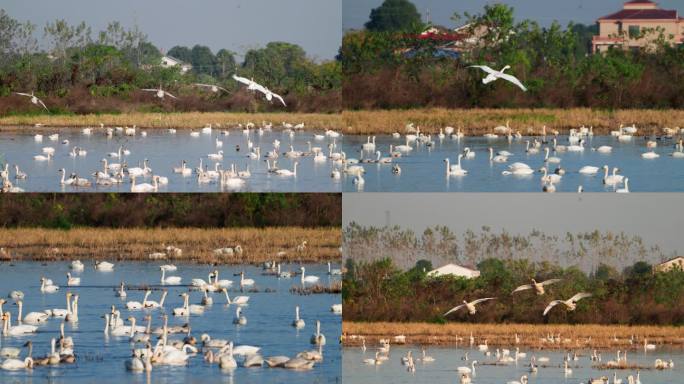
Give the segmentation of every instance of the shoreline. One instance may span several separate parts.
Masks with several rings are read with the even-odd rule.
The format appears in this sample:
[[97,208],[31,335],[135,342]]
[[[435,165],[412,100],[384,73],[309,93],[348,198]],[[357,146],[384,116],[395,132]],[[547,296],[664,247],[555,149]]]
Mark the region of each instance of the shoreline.
[[[142,229],[76,228],[68,230],[34,228],[0,229],[0,258],[0,262],[87,260],[105,259],[120,261],[178,261],[213,264],[255,264],[267,261],[313,263],[328,262],[340,263],[339,249],[340,233],[336,228],[269,227],[265,228],[160,228]],[[242,255],[214,255],[213,249],[240,246],[244,249]],[[166,245],[181,248],[180,254],[166,251]],[[305,251],[297,252],[297,247],[305,239],[308,243]],[[165,257],[149,257],[153,253],[166,253]]]
[[[494,347],[501,346],[506,347],[517,346],[541,349],[607,349],[636,350],[643,349],[643,340],[647,338],[648,344],[655,344],[659,348],[663,346],[684,349],[684,327],[668,326],[657,326],[597,325],[593,324],[579,325],[557,324],[492,324],[458,323],[439,324],[425,323],[356,322],[344,321],[342,325],[343,336],[341,341],[345,347],[361,346],[364,338],[367,346],[379,345],[379,339],[389,339],[391,343],[402,339],[395,336],[404,336],[406,342],[397,344],[445,346],[450,347],[470,347],[469,339],[472,332],[475,341],[474,345],[482,344],[486,339],[488,345]],[[559,333],[561,342],[551,342],[546,338],[550,335],[558,336]],[[517,333],[519,340],[516,344],[515,338]],[[630,342],[633,336],[635,341]]]
[[[35,129],[50,128],[77,128],[90,127],[99,128],[101,123],[108,127],[121,126],[136,126],[143,129],[164,129],[168,128],[185,129],[199,129],[210,123],[214,125],[217,129],[227,124],[232,128],[238,124],[246,124],[250,122],[259,125],[264,121],[272,122],[274,128],[282,127],[282,121],[294,124],[302,123],[316,129],[328,129],[339,130],[341,126],[340,114],[308,113],[280,113],[212,112],[151,113],[134,112],[136,113],[108,114],[65,115],[21,115],[0,117],[0,132],[6,132],[21,131],[27,128]],[[35,127],[40,123],[45,127]]]
[[377,134],[407,133],[405,127],[410,121],[424,133],[435,134],[439,133],[441,128],[448,126],[461,129],[465,136],[481,136],[487,133],[492,133],[494,127],[506,125],[507,120],[513,132],[519,131],[524,136],[542,135],[542,126],[547,126],[547,136],[553,136],[552,130],[557,130],[562,134],[567,134],[570,128],[588,127],[593,126],[594,135],[609,135],[610,131],[617,130],[621,123],[628,127],[635,123],[639,130],[636,135],[661,135],[663,127],[676,128],[684,119],[684,110],[594,110],[587,108],[559,109],[462,109],[425,108],[421,109],[397,110],[353,110],[343,111],[344,134],[368,135]]

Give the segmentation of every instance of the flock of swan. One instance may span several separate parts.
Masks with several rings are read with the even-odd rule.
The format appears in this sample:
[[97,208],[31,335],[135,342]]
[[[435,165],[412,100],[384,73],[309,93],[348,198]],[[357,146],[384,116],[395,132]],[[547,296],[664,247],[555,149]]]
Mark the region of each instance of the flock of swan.
[[[172,308],[165,303],[169,291],[165,288],[159,291],[158,301],[149,299],[155,293],[148,287],[140,297],[127,290],[124,281],[114,292],[114,296],[121,304],[111,304],[110,310],[102,314],[104,321],[103,335],[131,344],[131,357],[125,361],[125,369],[135,372],[149,372],[156,366],[168,365],[173,366],[185,365],[192,359],[201,359],[210,364],[217,364],[221,369],[231,370],[241,367],[265,367],[307,371],[313,369],[316,364],[323,360],[323,348],[326,344],[326,337],[321,331],[321,323],[316,319],[313,333],[308,340],[313,348],[294,351],[292,356],[265,356],[261,347],[253,345],[237,345],[231,340],[218,338],[203,332],[197,339],[188,323],[192,316],[203,316],[222,300],[213,297],[212,293],[218,293],[226,301],[219,303],[236,308],[232,323],[236,327],[246,326],[248,322],[247,314],[251,297],[243,295],[230,296],[229,289],[236,285],[242,291],[255,285],[255,280],[241,272],[239,282],[220,278],[218,269],[209,270],[207,280],[195,277],[185,286],[181,286],[182,277],[167,275],[179,269],[173,264],[159,265],[160,275],[159,283],[163,286],[188,287],[189,291],[181,291],[182,306]],[[37,356],[32,352],[36,346],[30,339],[21,346],[3,346],[0,350],[0,370],[30,370],[40,366],[50,366],[75,363],[78,349],[73,337],[65,334],[64,325],[68,323],[77,324],[79,320],[79,295],[72,290],[82,284],[81,278],[74,275],[84,271],[86,265],[77,259],[70,263],[64,285],[68,287],[65,294],[66,302],[64,308],[26,308],[25,298],[35,292],[11,291],[7,300],[0,298],[0,316],[2,320],[2,338],[7,341],[17,337],[29,338],[50,322],[60,322],[60,332],[51,338],[48,354]],[[267,262],[262,265],[263,275],[272,276],[277,279],[292,278],[294,274],[280,271],[280,263]],[[62,289],[55,281],[46,277],[41,277],[39,291],[34,294],[58,294]],[[298,305],[293,308],[294,315],[290,325],[298,331],[307,327]],[[111,272],[116,268],[116,264],[106,261],[97,261],[92,267],[98,272]],[[305,268],[301,267],[301,285],[318,284],[320,276],[305,275]],[[17,306],[16,316],[2,307],[11,299]],[[169,325],[169,316],[187,321],[184,325]],[[328,275],[341,275],[340,269],[333,269],[328,262]],[[335,304],[329,309],[336,314],[341,314],[341,304]],[[160,314],[161,324],[153,327],[153,314]],[[200,301],[196,304],[191,302],[195,292],[200,292]]]
[[[519,335],[515,334],[515,346],[511,348],[497,348],[495,352],[491,351],[486,338],[481,344],[476,344],[475,338],[471,332],[469,339],[469,347],[482,353],[487,365],[503,365],[518,364],[527,358],[527,353],[521,352],[517,345],[522,341]],[[602,362],[601,354],[594,349],[589,358],[593,364],[604,365],[608,369],[624,369],[628,367],[627,352],[617,351],[617,359]],[[568,311],[575,311],[578,301],[593,296],[589,293],[580,292],[568,299],[551,300],[542,313],[545,317],[555,306],[561,306]],[[561,279],[550,279],[543,281],[538,281],[531,279],[530,283],[521,285],[514,289],[511,294],[532,290],[538,297],[546,294],[546,287],[561,281]],[[366,358],[361,362],[366,365],[380,365],[390,359],[390,339],[381,339],[373,358]],[[406,355],[401,357],[401,362],[408,372],[416,372],[416,362],[429,363],[434,362],[435,358],[428,355],[424,347],[420,356],[414,357],[412,351],[408,351]],[[640,372],[636,371],[636,376],[630,374],[625,380],[619,379],[615,371],[612,381],[606,376],[595,379],[589,379],[588,384],[633,384],[640,383]],[[466,310],[469,315],[475,315],[477,311],[477,305],[495,299],[493,296],[464,302],[448,310],[443,316],[447,316],[462,309]],[[527,364],[530,374],[536,374],[539,368],[556,368],[560,365],[552,365],[550,357],[532,355]],[[456,368],[460,384],[470,384],[476,373],[477,360],[471,362],[469,366],[460,366]],[[572,369],[570,365],[582,359],[577,352],[568,353],[563,358],[561,367],[566,378],[572,376]],[[572,339],[565,339],[559,335],[548,335],[540,340],[541,344],[552,343],[571,343]],[[670,360],[656,359],[652,368],[659,369],[674,369],[674,362]],[[643,342],[643,348],[645,352],[654,350],[658,348],[644,337]],[[528,375],[524,375],[518,380],[507,381],[508,384],[527,384]],[[350,335],[351,340],[360,337],[362,342],[361,349],[365,355],[367,349],[364,336]],[[394,341],[399,344],[406,344],[406,339],[405,335],[394,336]],[[633,335],[629,341],[630,345],[639,345]],[[470,361],[469,353],[465,352],[462,361]]]
[[[86,190],[93,187],[104,188],[130,183],[130,192],[155,192],[172,181],[166,172],[172,172],[182,178],[194,177],[199,185],[217,184],[226,189],[241,189],[245,187],[252,176],[249,163],[256,161],[265,161],[267,165],[267,174],[283,178],[293,178],[297,176],[297,166],[299,161],[309,158],[316,164],[324,164],[339,160],[341,156],[335,151],[337,144],[336,139],[342,135],[329,129],[322,134],[313,134],[312,140],[307,141],[307,149],[296,149],[292,143],[286,148],[281,148],[281,140],[274,139],[271,150],[263,150],[253,142],[253,135],[261,136],[273,130],[273,123],[262,122],[258,127],[255,123],[239,124],[235,127],[243,132],[244,148],[238,143],[232,151],[231,156],[243,157],[248,164],[245,169],[238,169],[234,162],[228,169],[223,169],[223,159],[228,156],[228,149],[224,149],[224,137],[230,136],[231,130],[221,129],[221,125],[208,124],[199,130],[194,130],[189,133],[190,138],[213,135],[218,130],[212,143],[215,149],[209,149],[204,157],[200,158],[197,167],[190,167],[186,160],[180,160],[179,166],[170,166],[162,171],[153,171],[151,162],[146,159],[136,166],[127,162],[132,151],[121,144],[107,152],[94,154],[100,159],[101,168],[92,170],[88,178],[60,167],[58,182],[61,188],[73,188],[77,190]],[[60,145],[43,146],[40,153],[33,156],[33,163],[50,163],[58,156],[75,161],[86,161],[85,157],[95,155],[84,148],[70,145],[69,139],[62,139]],[[109,139],[118,136],[130,138],[138,137],[142,139],[147,136],[147,132],[136,127],[106,127],[101,124],[100,128],[83,128],[80,133],[85,136],[101,135]],[[32,177],[16,163],[11,169],[8,161],[0,170],[0,177],[2,181],[2,192],[24,192],[23,188],[14,184]],[[304,123],[294,124],[282,122],[282,133],[291,140],[305,128]],[[52,134],[34,134],[34,140],[39,143],[46,141],[60,143],[59,133]],[[294,161],[292,169],[278,167],[278,161],[281,157]],[[167,135],[180,135],[175,129],[167,129]],[[313,145],[312,141],[322,143],[318,146]],[[327,142],[327,154],[323,147]]]
[[[575,173],[586,176],[593,177],[606,186],[612,187],[616,193],[629,193],[629,178],[621,173],[620,167],[606,164],[587,164],[576,169],[565,169],[561,164],[565,156],[574,153],[582,153],[586,150],[609,156],[613,150],[613,145],[603,145],[589,148],[586,143],[593,135],[593,128],[584,126],[577,129],[571,129],[566,141],[562,142],[558,130],[547,136],[545,126],[541,137],[530,138],[525,141],[524,153],[515,154],[505,150],[495,151],[493,147],[486,148],[490,166],[502,166],[501,176],[524,176],[520,179],[532,179],[534,174],[539,174],[540,191],[555,192],[557,184],[561,183],[566,173]],[[353,182],[359,190],[363,188],[365,170],[363,164],[374,164],[387,166],[393,174],[400,175],[402,171],[399,160],[411,157],[414,151],[420,147],[430,150],[438,142],[448,140],[467,141],[460,129],[456,130],[452,127],[442,128],[437,136],[423,133],[410,122],[406,127],[406,134],[395,133],[391,135],[394,140],[399,140],[400,144],[390,144],[386,152],[381,151],[375,141],[375,136],[369,136],[359,150],[360,158],[347,158],[343,152],[344,172],[353,176]],[[645,150],[640,157],[646,161],[659,158],[661,154],[655,149],[667,141],[672,141],[674,149],[666,155],[676,159],[684,159],[684,129],[663,128],[663,135],[656,138],[644,137]],[[468,162],[476,157],[477,153],[467,146],[454,159],[444,158],[446,176],[466,177],[473,173],[468,170]],[[523,141],[522,133],[512,131],[507,121],[506,125],[494,127],[493,133],[484,134],[485,138],[493,140],[504,138],[510,143]],[[619,129],[611,132],[611,136],[619,143],[636,142],[638,128],[633,125],[627,127],[620,125]],[[538,163],[531,165],[522,161],[514,161],[523,156],[529,159],[539,158]],[[585,189],[579,184],[576,191],[581,192]]]

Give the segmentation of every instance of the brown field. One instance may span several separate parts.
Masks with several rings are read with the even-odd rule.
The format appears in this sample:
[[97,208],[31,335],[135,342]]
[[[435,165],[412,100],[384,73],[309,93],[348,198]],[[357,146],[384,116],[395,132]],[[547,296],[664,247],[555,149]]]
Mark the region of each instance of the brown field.
[[[340,230],[333,228],[317,228],[311,229],[295,227],[284,228],[190,229],[185,228],[165,229],[104,229],[82,228],[67,230],[43,229],[0,229],[0,245],[5,251],[0,253],[0,260],[28,260],[49,261],[81,259],[138,260],[149,260],[148,254],[155,252],[164,252],[164,247],[170,245],[181,248],[182,256],[168,256],[168,260],[180,260],[201,263],[218,263],[231,264],[258,263],[271,260],[301,262],[340,261],[339,249],[341,238]],[[243,254],[230,257],[213,255],[212,250],[223,247],[233,247],[238,244],[243,248]],[[305,240],[309,243],[304,252],[296,252],[296,246]],[[277,256],[279,251],[285,251],[285,255]]]
[[519,131],[524,135],[541,135],[542,126],[546,125],[548,134],[555,130],[565,133],[571,128],[577,128],[583,125],[593,127],[593,132],[598,135],[608,134],[612,130],[617,130],[620,124],[629,125],[635,124],[640,129],[638,134],[661,134],[660,128],[684,126],[684,110],[620,110],[612,111],[583,108],[567,109],[452,109],[437,108],[429,109],[366,111],[343,111],[344,128],[343,133],[348,134],[390,134],[394,132],[405,133],[405,125],[410,121],[427,133],[438,133],[440,128],[451,126],[462,131],[466,135],[476,136],[492,132],[494,127],[506,124],[507,119],[513,131]]
[[[485,339],[490,346],[508,346],[515,345],[515,334],[520,337],[519,346],[542,349],[567,349],[586,348],[609,349],[642,349],[644,337],[652,344],[684,348],[684,327],[654,326],[635,326],[575,325],[552,324],[544,325],[520,324],[486,324],[464,323],[435,324],[425,323],[351,322],[345,321],[343,325],[343,342],[345,346],[360,346],[364,337],[367,345],[376,345],[381,338],[388,338],[392,340],[395,335],[406,335],[406,344],[469,346],[469,338],[472,332],[476,345],[483,344]],[[550,334],[561,337],[561,343],[551,342],[545,339]],[[632,336],[636,339],[630,343]]]
[[136,113],[113,114],[59,115],[28,115],[0,117],[0,131],[23,129],[29,127],[33,128],[35,124],[43,124],[44,126],[64,128],[71,127],[98,127],[101,123],[107,126],[131,126],[136,125],[142,128],[178,128],[183,129],[200,128],[209,123],[226,127],[233,126],[239,123],[245,124],[251,122],[259,124],[263,121],[272,122],[275,128],[283,122],[295,124],[302,122],[309,127],[319,129],[341,129],[340,114],[288,113],[245,113],[223,112],[196,112],[174,113]]

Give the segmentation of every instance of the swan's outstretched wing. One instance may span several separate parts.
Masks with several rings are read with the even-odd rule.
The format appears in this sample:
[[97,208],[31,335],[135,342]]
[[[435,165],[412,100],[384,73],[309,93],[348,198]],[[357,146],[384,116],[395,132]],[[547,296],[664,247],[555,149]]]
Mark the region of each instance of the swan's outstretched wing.
[[160,90],[158,89],[141,89],[141,91],[145,91],[156,92]]
[[486,72],[490,74],[494,74],[499,72],[487,66],[483,65],[472,65],[467,68],[477,68],[481,69]]
[[518,287],[513,291],[512,290],[511,294],[521,291],[531,289],[533,288],[531,284],[526,284],[528,285],[522,285]]
[[241,83],[247,85],[249,85],[254,82],[248,79],[234,74],[232,77],[233,77],[233,79]]
[[177,97],[168,92],[164,91],[163,91],[165,95],[170,97],[174,99],[178,99]]
[[540,283],[540,284],[544,286],[553,284],[561,281],[561,279],[551,279],[544,281]]
[[212,88],[213,86],[214,85],[207,84],[197,83],[192,84],[196,86]]
[[580,292],[573,296],[569,301],[575,303],[584,298],[587,298],[592,296],[592,294],[584,292]]
[[445,316],[449,315],[449,314],[459,310],[460,309],[465,306],[465,304],[461,304],[461,305],[455,307],[451,309],[442,315]]
[[514,84],[526,92],[527,88],[514,76],[508,74],[502,73],[503,74],[498,74],[497,76],[510,82]]
[[563,303],[563,301],[561,300],[555,300],[549,303],[549,304],[545,309],[543,313],[543,316],[546,316],[549,311],[554,307],[559,304]]
[[216,86],[217,88],[227,93],[228,93],[230,92],[226,89],[220,86]]
[[16,94],[29,97],[34,97],[32,96],[34,95],[25,93],[17,92],[13,92]]
[[49,112],[49,110],[41,99],[37,98],[36,99],[45,110]]
[[277,98],[283,105],[284,106],[286,107],[286,105],[283,99],[280,95],[273,93],[272,92],[273,97]]
[[495,297],[491,297],[487,298],[483,298],[472,301],[470,304],[475,305],[486,301],[495,299]]

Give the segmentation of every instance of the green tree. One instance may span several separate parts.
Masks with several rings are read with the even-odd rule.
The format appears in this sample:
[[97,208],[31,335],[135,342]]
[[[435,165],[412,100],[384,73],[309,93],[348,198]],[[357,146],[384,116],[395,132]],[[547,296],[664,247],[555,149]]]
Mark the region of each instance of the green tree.
[[207,74],[212,76],[216,73],[216,69],[217,63],[216,58],[209,47],[200,45],[195,45],[191,51],[191,63],[193,67],[193,71],[198,74]]
[[235,71],[236,66],[235,53],[229,50],[225,49],[221,49],[216,53],[217,75],[224,78]]
[[192,63],[192,54],[191,50],[187,47],[183,46],[174,46],[166,53],[170,56],[180,60],[186,63]]
[[385,0],[379,7],[371,10],[369,20],[365,25],[366,29],[373,31],[404,31],[421,24],[421,16],[413,3],[407,0]]

